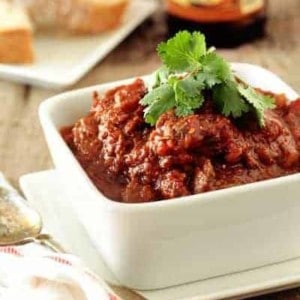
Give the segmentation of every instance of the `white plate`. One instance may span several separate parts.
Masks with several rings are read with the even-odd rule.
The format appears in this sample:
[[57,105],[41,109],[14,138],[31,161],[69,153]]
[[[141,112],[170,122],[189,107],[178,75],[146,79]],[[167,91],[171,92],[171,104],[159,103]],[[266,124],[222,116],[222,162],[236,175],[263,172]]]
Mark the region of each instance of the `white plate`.
[[157,0],[132,0],[123,21],[122,25],[116,30],[103,34],[92,36],[73,36],[68,37],[64,36],[38,35],[35,38],[35,44],[36,60],[34,64],[30,65],[10,65],[0,64],[0,78],[8,79],[29,84],[43,86],[49,88],[64,88],[75,83],[83,76],[98,62],[102,59],[123,40],[141,23],[155,11],[157,4]]
[[[33,206],[37,208],[41,213],[43,218],[46,230],[53,234],[63,245],[67,249],[79,256],[85,261],[87,265],[105,280],[111,283],[118,284],[112,272],[108,269],[77,218],[72,206],[69,205],[70,201],[65,201],[71,191],[66,191],[61,181],[59,181],[55,171],[46,171],[33,174],[29,174],[21,177],[20,182],[22,188],[26,196]],[[149,291],[137,292],[149,300],[206,299],[242,298],[277,291],[284,289],[295,287],[300,285],[300,258],[296,258],[291,260],[243,272],[236,273],[165,289]],[[76,201],[76,194],[72,194],[72,200]]]

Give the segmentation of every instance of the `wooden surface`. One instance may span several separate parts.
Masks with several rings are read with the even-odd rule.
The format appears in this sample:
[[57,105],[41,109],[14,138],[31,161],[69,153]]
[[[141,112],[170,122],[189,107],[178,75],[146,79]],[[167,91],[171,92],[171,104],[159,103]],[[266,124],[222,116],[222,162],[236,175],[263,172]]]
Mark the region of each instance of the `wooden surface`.
[[[20,175],[50,168],[52,165],[39,123],[37,111],[39,105],[44,99],[58,92],[54,91],[22,85],[0,79],[0,170],[16,185]],[[231,61],[246,62],[262,65],[279,75],[296,90],[300,91],[300,8],[300,0],[269,0],[269,11],[268,36],[264,39],[233,50],[219,50],[223,55]],[[100,63],[84,78],[77,84],[72,89],[93,85],[109,81],[150,73],[159,66],[159,61],[155,53],[156,44],[164,38],[166,29],[162,12],[160,11],[138,29],[104,60]],[[264,296],[260,299],[300,299],[300,289],[280,293],[269,296]],[[130,300],[136,297],[128,296]]]

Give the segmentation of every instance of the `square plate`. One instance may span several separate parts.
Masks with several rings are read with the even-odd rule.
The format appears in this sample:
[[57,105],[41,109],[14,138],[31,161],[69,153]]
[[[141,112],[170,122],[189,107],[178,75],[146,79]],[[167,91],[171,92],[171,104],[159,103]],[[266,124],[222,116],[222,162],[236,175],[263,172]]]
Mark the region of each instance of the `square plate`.
[[90,36],[56,36],[44,34],[39,34],[35,36],[34,47],[36,55],[35,63],[31,65],[12,65],[0,64],[0,78],[16,81],[23,83],[58,89],[59,88],[65,88],[75,83],[82,77],[98,62],[102,59],[123,40],[140,24],[156,10],[157,4],[157,0],[132,0],[124,17],[123,22],[120,27],[112,31],[98,35]]
[[[110,284],[113,290],[115,285],[121,285],[107,266],[91,240],[88,236],[83,226],[78,219],[71,203],[76,201],[77,194],[69,190],[64,185],[55,170],[51,170],[27,175],[21,177],[20,182],[23,192],[32,205],[39,210],[42,216],[45,228],[49,232],[68,250],[74,254],[81,257],[88,267],[95,272],[103,279]],[[254,269],[181,285],[168,288],[149,291],[132,291],[149,300],[173,300],[178,299],[182,300],[217,299],[236,299],[255,296],[295,287],[300,285],[300,258],[296,258],[290,260]],[[132,299],[126,290],[118,290],[119,294],[121,293],[122,299]],[[72,201],[66,201],[66,197],[72,196]]]

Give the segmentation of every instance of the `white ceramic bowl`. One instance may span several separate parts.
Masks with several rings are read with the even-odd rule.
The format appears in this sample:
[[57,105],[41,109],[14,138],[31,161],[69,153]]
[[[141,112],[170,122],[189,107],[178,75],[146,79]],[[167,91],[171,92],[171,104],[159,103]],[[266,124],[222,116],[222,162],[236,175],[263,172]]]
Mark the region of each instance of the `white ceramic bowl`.
[[[42,103],[40,109],[40,118],[55,165],[60,172],[62,181],[72,186],[80,195],[79,200],[65,199],[71,202],[87,232],[109,266],[121,283],[129,287],[143,290],[160,288],[198,280],[266,265],[300,256],[300,174],[240,186],[166,201],[141,204],[127,204],[115,202],[105,197],[97,190],[60,136],[59,129],[63,126],[72,124],[87,113],[91,104],[92,94],[96,89],[100,94],[113,87],[132,81],[130,80],[106,84],[66,93],[51,98]],[[297,98],[297,94],[279,78],[265,69],[247,64],[233,64],[233,68],[240,77],[252,85],[279,93],[284,92],[291,99]]]

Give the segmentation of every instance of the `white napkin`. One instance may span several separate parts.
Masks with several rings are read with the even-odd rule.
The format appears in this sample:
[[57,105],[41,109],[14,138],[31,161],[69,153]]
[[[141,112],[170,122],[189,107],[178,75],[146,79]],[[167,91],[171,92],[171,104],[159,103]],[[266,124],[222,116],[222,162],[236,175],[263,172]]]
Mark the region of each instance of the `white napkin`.
[[3,300],[95,300],[118,300],[119,298],[111,291],[109,287],[92,273],[86,269],[79,259],[74,256],[65,254],[55,254],[37,245],[29,245],[20,247],[0,247],[0,299]]

